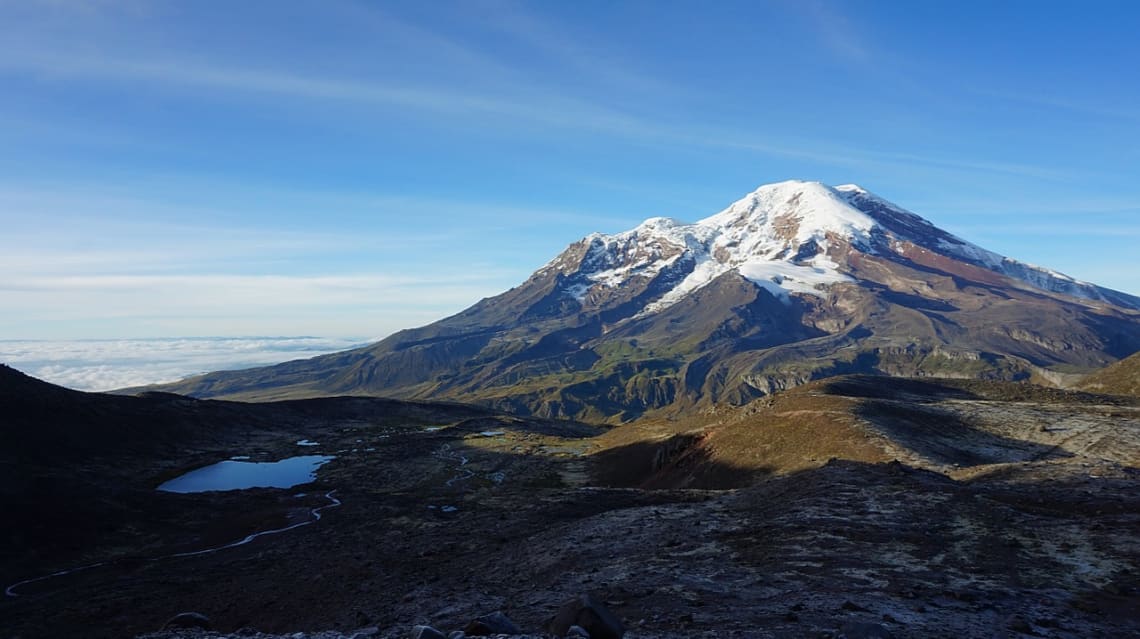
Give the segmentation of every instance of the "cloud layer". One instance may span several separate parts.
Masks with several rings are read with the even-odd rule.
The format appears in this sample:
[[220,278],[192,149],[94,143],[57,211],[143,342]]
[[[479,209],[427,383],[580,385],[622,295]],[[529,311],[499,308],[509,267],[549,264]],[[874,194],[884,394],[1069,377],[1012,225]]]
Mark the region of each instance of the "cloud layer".
[[0,361],[37,378],[73,389],[87,391],[102,391],[156,383],[172,382],[193,375],[217,370],[240,369],[307,358],[360,346],[363,341],[339,338],[301,337],[251,337],[247,338],[196,338],[123,340],[0,340]]

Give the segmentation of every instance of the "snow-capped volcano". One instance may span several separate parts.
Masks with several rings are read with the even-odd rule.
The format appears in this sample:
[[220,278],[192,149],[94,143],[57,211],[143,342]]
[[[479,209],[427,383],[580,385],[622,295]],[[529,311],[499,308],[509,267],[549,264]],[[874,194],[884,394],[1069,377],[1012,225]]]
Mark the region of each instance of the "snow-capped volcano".
[[913,259],[916,252],[933,252],[1010,277],[1040,289],[1086,299],[1140,308],[1140,300],[993,253],[935,227],[928,221],[854,184],[831,187],[818,182],[788,181],[762,186],[718,213],[689,225],[670,218],[651,218],[629,231],[612,235],[592,234],[540,269],[539,274],[552,270],[565,276],[564,292],[579,302],[587,304],[605,290],[628,286],[636,280],[648,281],[667,273],[660,297],[647,303],[641,313],[659,312],[728,272],[735,272],[783,299],[793,293],[824,296],[828,285],[853,281],[847,259],[851,249],[867,254]]
[[1031,379],[1044,383],[1063,383],[1073,372],[1098,368],[1140,350],[1140,299],[994,254],[944,231],[918,216],[855,185],[831,187],[815,182],[789,181],[763,186],[718,213],[691,224],[657,216],[622,234],[594,234],[576,242],[516,287],[430,325],[400,332],[366,348],[259,369],[215,373],[167,387],[181,393],[261,399],[332,394],[359,394],[482,402],[502,409],[554,417],[622,421],[659,407],[679,411],[720,403],[738,403],[810,380],[842,373]]

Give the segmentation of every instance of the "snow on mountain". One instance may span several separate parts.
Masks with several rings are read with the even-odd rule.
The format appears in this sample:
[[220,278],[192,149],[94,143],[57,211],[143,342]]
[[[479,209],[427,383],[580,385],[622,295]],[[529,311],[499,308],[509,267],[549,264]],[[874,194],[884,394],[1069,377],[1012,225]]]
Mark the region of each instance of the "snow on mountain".
[[1131,308],[1140,308],[1140,298],[1103,288],[1053,270],[1026,263],[992,252],[944,231],[917,215],[853,184],[834,187],[852,205],[874,216],[881,224],[890,225],[897,235],[909,235],[912,242],[1001,274],[1043,290],[1097,302],[1105,302]]
[[[846,373],[1058,381],[1071,372],[1098,368],[1140,349],[1140,299],[1007,259],[947,233],[922,218],[854,185],[831,187],[812,182],[786,182],[762,186],[719,213],[692,223],[654,217],[623,233],[591,235],[575,243],[519,285],[429,325],[400,332],[360,349],[248,371],[218,372],[164,388],[201,397],[272,398],[359,394],[483,403],[511,411],[554,418],[627,421],[661,407],[684,411],[725,403],[737,404],[815,379]],[[1082,302],[1059,292],[1108,303]]]
[[854,281],[844,260],[848,249],[898,259],[915,246],[1005,275],[1040,289],[1081,298],[1140,308],[1140,299],[1123,296],[1055,272],[1019,262],[977,246],[944,231],[919,216],[853,184],[831,187],[818,182],[787,181],[762,186],[718,213],[690,225],[664,217],[650,218],[632,230],[611,235],[592,234],[540,270],[554,269],[565,276],[565,294],[583,303],[591,292],[624,287],[637,277],[645,281],[664,278],[662,294],[645,306],[640,315],[654,313],[668,307],[732,270],[786,301],[792,293],[823,296],[830,285]]
[[723,230],[724,240],[721,245],[729,247],[736,245],[744,250],[768,248],[771,244],[792,241],[802,244],[812,241],[823,242],[832,234],[858,244],[869,245],[872,230],[877,226],[875,220],[864,212],[850,205],[837,190],[817,182],[787,181],[763,186],[733,204],[723,211],[700,221],[698,225],[714,231]]

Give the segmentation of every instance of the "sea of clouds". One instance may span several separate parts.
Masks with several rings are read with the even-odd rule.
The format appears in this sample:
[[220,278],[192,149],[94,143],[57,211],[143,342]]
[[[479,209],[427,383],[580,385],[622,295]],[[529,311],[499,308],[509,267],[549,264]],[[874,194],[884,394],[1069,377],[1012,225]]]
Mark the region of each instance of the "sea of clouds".
[[343,338],[301,337],[199,337],[182,338],[76,340],[0,340],[0,362],[40,379],[77,390],[102,391],[149,384],[175,381],[204,372],[239,369],[301,359],[352,348],[366,344],[367,340]]

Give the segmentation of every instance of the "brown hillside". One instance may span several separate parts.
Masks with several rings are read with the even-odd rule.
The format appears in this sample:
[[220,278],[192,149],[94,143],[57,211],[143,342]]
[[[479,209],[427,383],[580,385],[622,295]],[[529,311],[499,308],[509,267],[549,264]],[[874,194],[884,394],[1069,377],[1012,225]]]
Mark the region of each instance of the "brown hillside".
[[603,436],[608,448],[597,456],[596,479],[608,485],[652,487],[721,488],[740,486],[764,477],[785,475],[819,467],[834,458],[867,463],[897,461],[957,477],[992,471],[1007,465],[1074,458],[1090,454],[1128,466],[1140,467],[1140,403],[1110,397],[1017,383],[964,380],[907,379],[867,376],[845,376],[818,381],[755,401],[740,409],[688,419],[647,421],[616,429]]
[[1078,388],[1092,392],[1140,397],[1140,353],[1137,353],[1090,375],[1080,382]]

